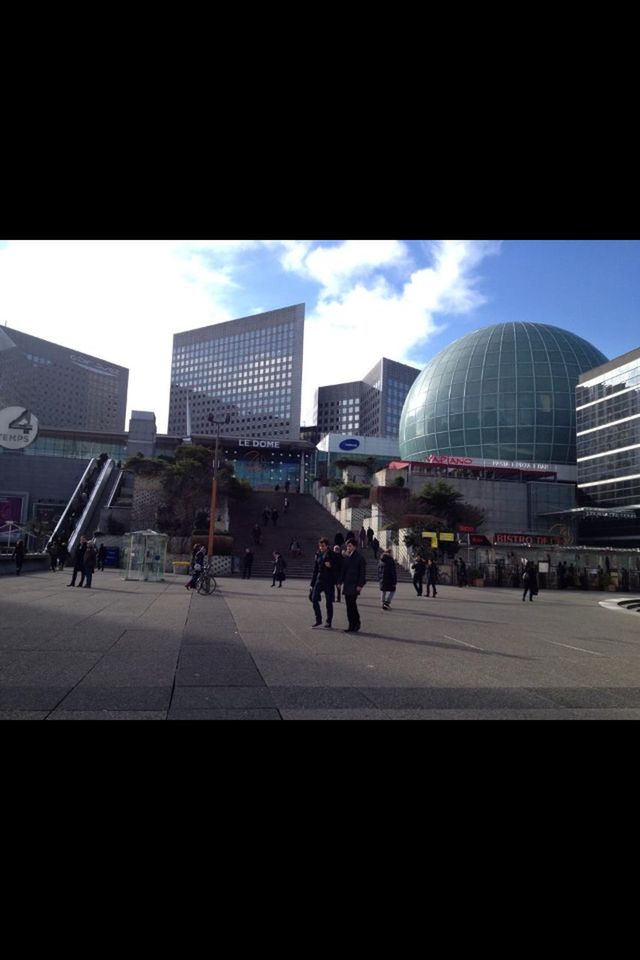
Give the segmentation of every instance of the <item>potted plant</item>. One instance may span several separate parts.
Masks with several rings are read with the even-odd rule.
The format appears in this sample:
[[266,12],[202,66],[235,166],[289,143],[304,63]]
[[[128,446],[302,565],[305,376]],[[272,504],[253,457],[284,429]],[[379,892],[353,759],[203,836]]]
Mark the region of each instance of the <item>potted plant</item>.
[[473,586],[480,587],[484,587],[484,580],[482,572],[479,568],[475,567],[470,567],[468,571],[468,580]]

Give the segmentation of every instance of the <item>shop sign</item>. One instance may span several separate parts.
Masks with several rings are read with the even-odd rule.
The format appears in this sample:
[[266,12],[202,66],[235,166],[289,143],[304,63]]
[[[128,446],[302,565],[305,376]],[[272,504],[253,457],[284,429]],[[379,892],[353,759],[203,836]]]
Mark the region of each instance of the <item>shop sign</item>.
[[268,449],[280,449],[280,442],[276,441],[253,439],[239,439],[238,445],[242,447],[246,447]]
[[339,443],[339,449],[346,451],[356,450],[360,445],[360,441],[355,438],[347,438]]
[[30,445],[36,438],[38,434],[38,419],[27,409],[21,406],[7,407],[0,411],[0,446],[10,450],[22,449]]
[[562,543],[562,538],[557,536],[530,534],[504,533],[494,533],[494,545],[499,544],[504,544],[532,546],[540,546],[558,544]]

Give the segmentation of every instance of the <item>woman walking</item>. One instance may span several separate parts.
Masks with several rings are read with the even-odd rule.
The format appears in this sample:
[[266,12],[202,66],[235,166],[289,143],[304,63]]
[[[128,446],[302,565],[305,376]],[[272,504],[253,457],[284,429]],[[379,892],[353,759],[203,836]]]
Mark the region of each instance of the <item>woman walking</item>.
[[273,551],[274,563],[272,587],[275,587],[276,581],[278,579],[278,587],[281,588],[282,582],[286,577],[285,571],[286,567],[286,562],[278,551]]
[[381,594],[382,609],[389,611],[396,590],[397,582],[397,576],[396,565],[390,549],[385,549],[382,554],[378,566],[378,577]]

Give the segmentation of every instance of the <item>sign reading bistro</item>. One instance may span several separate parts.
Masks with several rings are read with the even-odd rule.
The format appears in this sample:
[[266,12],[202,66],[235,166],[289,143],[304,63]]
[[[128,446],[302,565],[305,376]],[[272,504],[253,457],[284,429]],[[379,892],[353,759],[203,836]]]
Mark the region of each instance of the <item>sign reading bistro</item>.
[[563,538],[558,536],[535,534],[501,533],[494,533],[493,545],[500,544],[527,545],[534,546],[558,544],[563,544]]

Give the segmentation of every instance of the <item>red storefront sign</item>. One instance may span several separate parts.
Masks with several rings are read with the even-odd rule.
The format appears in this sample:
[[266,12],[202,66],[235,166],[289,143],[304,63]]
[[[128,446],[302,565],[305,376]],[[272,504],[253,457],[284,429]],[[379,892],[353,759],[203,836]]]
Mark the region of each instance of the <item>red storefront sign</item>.
[[458,532],[465,533],[474,533],[476,529],[475,526],[468,525],[462,524],[457,524],[456,528]]
[[562,543],[562,538],[557,536],[534,534],[500,533],[494,533],[494,545],[501,544],[519,545],[542,546]]

